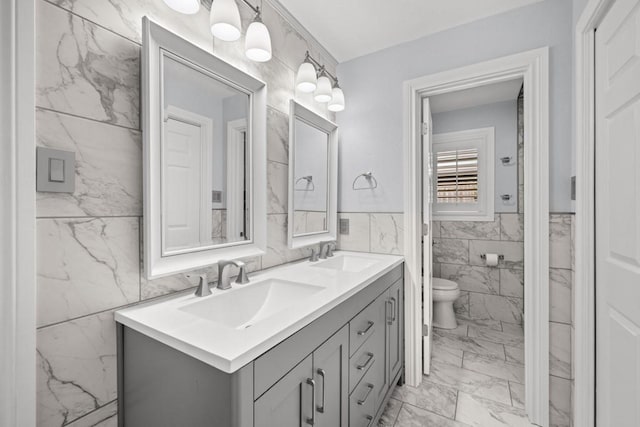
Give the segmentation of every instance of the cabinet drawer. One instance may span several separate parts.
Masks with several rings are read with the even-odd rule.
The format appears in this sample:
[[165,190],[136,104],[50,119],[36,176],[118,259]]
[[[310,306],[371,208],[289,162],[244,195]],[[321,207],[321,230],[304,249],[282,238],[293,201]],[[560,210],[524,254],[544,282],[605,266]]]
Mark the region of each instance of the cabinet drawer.
[[377,307],[372,303],[350,321],[350,356],[352,356],[367,340],[378,328],[384,328],[384,322],[380,324]]
[[[350,427],[367,427],[371,425],[376,412],[376,397],[377,393],[376,386],[371,377],[374,369],[369,369],[362,380],[351,394],[350,397]],[[377,363],[381,362],[373,362]]]
[[375,346],[375,342],[372,340],[367,340],[356,352],[350,359],[349,364],[349,390],[352,392],[380,355]]

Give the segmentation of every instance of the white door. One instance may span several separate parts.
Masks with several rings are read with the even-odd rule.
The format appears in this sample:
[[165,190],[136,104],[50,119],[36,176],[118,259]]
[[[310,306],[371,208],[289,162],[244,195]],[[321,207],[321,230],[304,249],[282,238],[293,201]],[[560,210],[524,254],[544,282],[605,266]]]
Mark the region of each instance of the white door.
[[597,426],[634,427],[640,426],[640,0],[617,0],[613,5],[596,31],[596,402]]
[[422,142],[423,164],[422,172],[423,178],[423,272],[423,330],[428,329],[428,336],[423,336],[423,374],[429,374],[430,370],[430,364],[432,333],[432,241],[431,225],[433,192],[432,178],[433,172],[431,155],[432,137],[432,119],[429,99],[424,97],[422,108]]
[[163,148],[162,153],[163,157],[164,179],[162,193],[164,222],[164,250],[168,251],[196,247],[211,241],[211,208],[202,208],[211,204],[203,205],[203,194],[210,194],[210,179],[202,178],[207,175],[206,168],[203,164],[203,153],[209,151],[204,147],[206,143],[201,126],[170,117],[165,121]]

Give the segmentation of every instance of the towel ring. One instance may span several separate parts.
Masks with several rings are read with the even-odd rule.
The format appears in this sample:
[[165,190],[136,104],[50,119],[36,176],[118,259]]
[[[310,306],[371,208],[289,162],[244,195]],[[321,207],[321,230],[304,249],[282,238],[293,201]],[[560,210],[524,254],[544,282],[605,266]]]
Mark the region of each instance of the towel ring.
[[[295,191],[313,191],[315,190],[315,186],[313,182],[313,177],[310,175],[306,176],[304,176],[297,179],[294,184]],[[303,189],[301,189],[295,188],[298,182],[302,181],[303,180],[307,182],[307,187]],[[311,187],[312,188],[308,188],[310,183]]]
[[[355,178],[352,184],[352,189],[355,190],[361,190],[374,189],[378,187],[378,183],[376,179],[372,174],[373,173],[369,171],[369,172],[362,173]],[[356,187],[356,184],[359,178],[360,178],[363,177],[369,182],[369,187]]]

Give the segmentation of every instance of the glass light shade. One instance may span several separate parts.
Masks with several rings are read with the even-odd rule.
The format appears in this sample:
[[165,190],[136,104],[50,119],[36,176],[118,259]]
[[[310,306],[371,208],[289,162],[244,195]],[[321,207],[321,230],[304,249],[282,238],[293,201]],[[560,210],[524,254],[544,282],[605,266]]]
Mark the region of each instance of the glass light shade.
[[224,41],[234,41],[239,39],[241,34],[241,20],[239,11],[235,0],[213,0],[210,16],[210,25],[213,36]]
[[314,99],[318,102],[325,103],[329,102],[332,98],[332,86],[331,82],[327,76],[322,75],[318,78],[317,83],[317,87],[314,95]]
[[345,108],[345,104],[344,93],[340,87],[334,87],[332,90],[332,98],[327,107],[329,111],[336,112],[343,111]]
[[257,20],[252,22],[248,28],[245,38],[245,54],[250,59],[257,62],[265,62],[270,60],[272,56],[271,41],[269,32],[266,26],[260,21]]
[[200,0],[164,0],[165,4],[175,11],[185,14],[194,14],[198,12],[200,7]]
[[311,93],[316,89],[317,85],[316,68],[309,62],[303,62],[300,66],[297,73],[296,80],[296,86],[299,91],[306,93]]

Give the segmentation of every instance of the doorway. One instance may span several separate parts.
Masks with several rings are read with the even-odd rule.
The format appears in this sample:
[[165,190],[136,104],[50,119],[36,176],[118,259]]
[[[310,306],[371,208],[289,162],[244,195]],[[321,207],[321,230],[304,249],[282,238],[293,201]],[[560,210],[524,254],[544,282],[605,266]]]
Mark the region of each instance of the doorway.
[[[407,383],[418,385],[422,379],[424,358],[427,370],[433,335],[434,335],[431,308],[431,286],[424,286],[424,306],[422,302],[423,280],[427,284],[432,274],[431,265],[423,262],[422,240],[431,241],[429,218],[423,220],[422,207],[425,194],[422,182],[422,138],[423,132],[422,99],[457,91],[519,79],[524,80],[524,125],[527,131],[524,137],[525,227],[524,250],[525,282],[538,284],[525,288],[524,307],[525,341],[525,376],[526,410],[531,422],[544,426],[549,424],[549,306],[548,283],[549,248],[548,163],[548,48],[542,48],[412,80],[404,83],[405,115],[405,252],[406,263],[405,280],[406,307],[405,312]],[[429,245],[424,245],[427,253]]]

